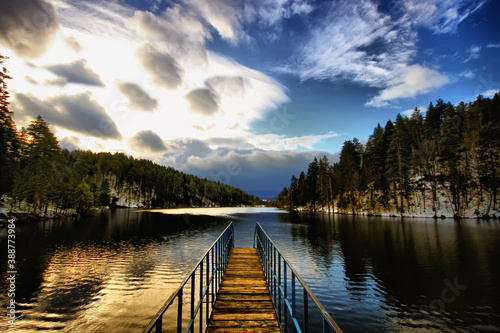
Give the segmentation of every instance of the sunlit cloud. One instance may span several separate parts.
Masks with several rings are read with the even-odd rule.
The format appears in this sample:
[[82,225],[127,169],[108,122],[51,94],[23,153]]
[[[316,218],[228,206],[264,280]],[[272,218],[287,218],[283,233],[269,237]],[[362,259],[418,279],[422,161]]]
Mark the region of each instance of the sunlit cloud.
[[67,82],[79,83],[83,84],[92,85],[102,86],[104,85],[100,78],[98,74],[93,71],[87,64],[86,60],[81,59],[68,64],[59,64],[48,66],[47,69],[51,72],[57,75],[62,78]]
[[450,79],[446,76],[432,69],[417,65],[412,65],[403,69],[400,75],[391,82],[388,87],[384,89],[376,96],[366,103],[367,106],[372,106],[376,107],[389,106],[391,101],[407,98],[412,98],[420,94],[424,94],[434,90],[436,90],[450,82]]
[[[487,0],[399,0],[391,1],[355,0],[351,1],[267,0],[262,1],[202,0],[180,0],[166,4],[156,0],[140,4],[120,1],[20,0],[0,3],[0,52],[10,57],[7,64],[15,79],[9,82],[16,125],[26,126],[30,120],[40,114],[48,121],[63,147],[120,152],[170,165],[185,171],[207,175],[211,171],[227,171],[225,164],[233,157],[246,171],[257,172],[259,163],[274,169],[266,175],[278,175],[278,164],[307,165],[319,148],[341,140],[337,132],[347,133],[353,130],[336,127],[335,117],[347,118],[366,107],[409,107],[408,102],[452,84],[479,80],[477,90],[491,92],[496,85],[491,79],[485,83],[483,69],[478,67],[451,69],[444,61],[477,65],[499,49],[498,41],[469,41],[444,53],[431,45],[428,50],[419,50],[419,38],[447,34],[457,36],[459,26],[485,6]],[[328,101],[330,92],[347,91],[352,101]],[[350,94],[356,89],[363,92],[358,95]],[[292,109],[294,114],[279,112]],[[415,105],[426,104],[419,99]],[[296,122],[306,119],[303,126]]]
[[42,100],[30,93],[26,94],[20,93],[16,94],[15,103],[15,108],[26,117],[36,118],[39,115],[52,124],[58,126],[83,134],[94,137],[105,139],[115,139],[120,140],[122,136],[115,123],[109,116],[101,105],[95,100],[90,92],[85,92],[77,95],[60,95]]

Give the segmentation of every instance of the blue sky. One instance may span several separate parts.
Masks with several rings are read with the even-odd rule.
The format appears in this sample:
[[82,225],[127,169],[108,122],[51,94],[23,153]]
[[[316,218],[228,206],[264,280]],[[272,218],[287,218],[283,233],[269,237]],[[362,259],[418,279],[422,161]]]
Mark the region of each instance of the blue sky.
[[455,103],[473,101],[479,93],[489,97],[500,89],[500,25],[498,18],[500,2],[491,0],[360,0],[344,1],[270,0],[238,1],[231,0],[123,1],[20,0],[0,3],[0,53],[11,58],[5,63],[14,78],[9,84],[16,124],[23,126],[39,114],[48,120],[64,148],[120,152],[147,159],[202,177],[231,184],[252,193],[277,192],[289,184],[290,177],[305,169],[314,156],[326,155],[335,162],[344,141],[356,137],[363,142],[373,131],[374,127],[418,107],[423,111],[439,98]]

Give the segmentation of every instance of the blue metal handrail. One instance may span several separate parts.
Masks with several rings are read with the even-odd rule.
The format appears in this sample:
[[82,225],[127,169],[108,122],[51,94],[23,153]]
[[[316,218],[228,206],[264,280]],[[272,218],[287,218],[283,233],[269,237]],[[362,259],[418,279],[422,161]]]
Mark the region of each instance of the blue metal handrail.
[[[309,332],[309,300],[310,298],[321,314],[322,318],[323,332],[332,332],[341,333],[342,331],[316,297],[312,291],[292,266],[283,256],[258,222],[257,222],[254,235],[254,248],[257,248],[261,261],[266,279],[271,295],[277,316],[279,325],[282,332],[288,332],[289,320],[292,332]],[[297,317],[296,290],[296,281],[299,282],[303,289],[303,306],[301,319]],[[288,271],[291,275],[291,287],[288,283]]]
[[[175,324],[177,333],[185,332],[186,333],[195,331],[195,323],[197,316],[199,319],[198,327],[200,333],[202,333],[208,324],[218,293],[231,251],[234,247],[234,232],[233,223],[231,222],[212,245],[205,253],[174,294],[173,293],[151,321],[143,332],[146,333],[152,332],[155,328],[156,333],[162,332],[163,318],[165,313],[173,303],[177,299],[177,312],[175,321],[169,324]],[[186,288],[189,292],[190,296],[190,312],[189,321],[183,331],[183,305],[186,301],[184,297],[184,292]],[[198,285],[196,279],[197,275],[199,280]],[[203,308],[205,302],[205,312]]]

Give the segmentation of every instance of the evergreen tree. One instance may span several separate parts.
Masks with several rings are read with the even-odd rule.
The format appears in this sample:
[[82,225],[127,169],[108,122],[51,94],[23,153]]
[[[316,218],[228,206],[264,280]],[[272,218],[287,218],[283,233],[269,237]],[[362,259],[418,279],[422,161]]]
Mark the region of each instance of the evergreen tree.
[[330,168],[328,159],[325,154],[319,161],[318,168],[317,189],[318,195],[318,199],[321,206],[327,206],[330,211],[331,195],[332,189]]
[[[369,202],[370,208],[374,209],[377,203],[374,197],[374,192],[378,190],[383,190],[387,188],[386,178],[384,176],[386,172],[386,159],[387,145],[384,134],[384,130],[379,123],[372,134],[369,137],[363,158],[363,172],[370,195]],[[380,203],[386,206],[386,201],[382,198]]]
[[25,200],[32,205],[34,214],[36,214],[38,209],[44,209],[46,214],[49,204],[56,204],[61,194],[57,191],[58,186],[61,182],[61,173],[57,172],[60,165],[64,163],[58,141],[50,130],[47,122],[39,115],[34,122],[33,120],[28,127],[26,140],[24,143],[25,148],[21,160],[21,169],[14,181],[14,191],[16,199],[21,200]]
[[8,59],[8,58],[0,54],[0,196],[3,194],[9,194],[12,189],[15,172],[18,167],[19,142],[15,125],[12,119],[12,113],[9,109],[9,102],[8,100],[10,96],[8,91],[7,80],[13,78],[8,75],[8,70],[3,65],[4,61]]
[[[479,179],[481,184],[490,194],[490,199],[485,214],[488,215],[491,209],[495,209],[496,202],[500,185],[500,126],[490,122],[483,126],[479,134],[478,143],[479,144],[478,167]],[[499,112],[500,108],[496,111]]]
[[318,201],[318,182],[319,168],[319,164],[317,158],[315,157],[308,167],[307,174],[306,182],[307,186],[307,196],[311,205],[312,205],[313,211],[316,211],[316,205]]
[[391,178],[395,187],[399,187],[399,196],[400,200],[399,207],[400,212],[404,214],[404,209],[403,196],[408,200],[410,187],[411,151],[411,137],[408,128],[407,120],[398,113],[394,132],[390,138],[389,147],[387,153],[387,160],[388,170],[391,174],[389,178]]
[[345,141],[340,154],[339,163],[340,174],[342,178],[341,183],[342,192],[339,199],[339,208],[346,209],[352,208],[353,214],[356,209],[360,208],[359,193],[361,181],[360,177],[361,163],[361,155],[358,146],[359,142],[355,137],[352,141],[350,140]]

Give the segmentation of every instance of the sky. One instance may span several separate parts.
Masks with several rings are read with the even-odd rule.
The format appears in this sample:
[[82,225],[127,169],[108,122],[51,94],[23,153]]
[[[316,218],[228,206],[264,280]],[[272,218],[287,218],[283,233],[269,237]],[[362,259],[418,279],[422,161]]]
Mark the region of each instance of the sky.
[[395,119],[398,113],[408,116],[415,107],[425,112],[429,104],[439,98],[454,103],[474,101],[479,93],[489,98],[500,89],[500,0],[340,0],[320,1],[298,0],[110,0],[106,1],[50,0],[0,0],[0,54],[10,57],[4,64],[13,78],[8,83],[12,95],[10,108],[19,127],[27,126],[38,114],[48,121],[62,148],[117,152],[145,159],[211,180],[224,182],[259,196],[275,194],[290,183],[291,176],[306,170],[313,158],[327,155],[331,163],[337,161],[343,143],[356,137],[364,143],[376,126]]

